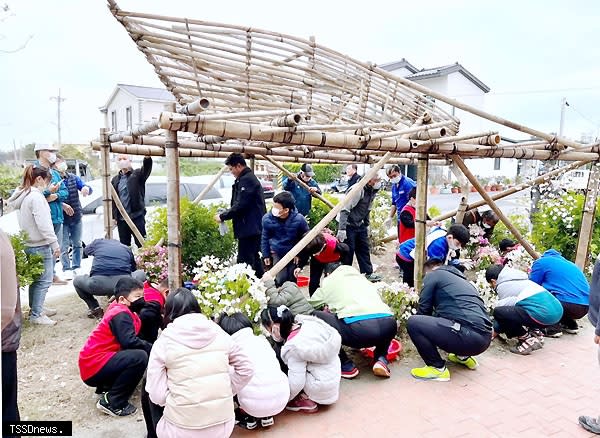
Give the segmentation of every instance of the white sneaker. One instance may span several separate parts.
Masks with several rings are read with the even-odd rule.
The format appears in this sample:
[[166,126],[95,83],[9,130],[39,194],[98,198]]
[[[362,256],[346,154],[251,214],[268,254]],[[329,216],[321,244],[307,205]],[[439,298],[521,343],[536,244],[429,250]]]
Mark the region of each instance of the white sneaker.
[[51,317],[57,314],[57,310],[52,308],[48,308],[44,307],[43,312],[46,316]]
[[42,325],[55,325],[56,321],[53,320],[44,314],[37,318],[30,318],[30,322],[33,324]]
[[79,271],[77,270],[79,269],[74,269],[70,272],[72,272],[72,276],[73,278],[78,275],[80,275]]
[[68,270],[63,272],[63,279],[69,281],[73,279],[74,274],[72,270]]

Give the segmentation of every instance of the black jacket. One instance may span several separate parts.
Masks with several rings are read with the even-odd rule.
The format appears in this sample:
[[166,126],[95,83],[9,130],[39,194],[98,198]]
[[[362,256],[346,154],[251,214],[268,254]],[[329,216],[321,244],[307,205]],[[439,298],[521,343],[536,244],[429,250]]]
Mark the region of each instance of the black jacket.
[[492,236],[494,227],[488,228],[484,228],[481,213],[476,209],[474,210],[470,210],[465,213],[462,223],[467,229],[471,225],[475,224],[482,228],[484,232],[483,238],[490,239]]
[[348,179],[348,185],[346,191],[346,193],[350,190],[352,186],[358,182],[361,178],[361,176],[357,173],[356,172],[353,176]]
[[[145,215],[145,185],[146,181],[151,174],[153,161],[151,157],[144,157],[142,168],[135,169],[128,173],[127,187],[130,195],[130,203],[131,215],[136,215],[136,213],[143,212]],[[123,220],[123,219],[117,208],[115,203],[113,202],[112,210],[113,212],[113,218],[117,220]],[[112,179],[111,183],[117,193],[119,192],[118,185],[121,172],[120,172]]]
[[129,314],[125,312],[119,312],[109,321],[109,326],[117,341],[121,346],[123,350],[134,349],[138,349],[146,351],[149,354],[152,347],[152,344],[142,339],[135,334],[134,322]]
[[359,195],[354,197],[354,198],[340,213],[339,230],[346,230],[347,226],[354,228],[364,227],[368,227],[370,223],[370,213],[373,202],[377,194],[378,190],[375,189],[368,185],[365,185]]
[[158,333],[163,324],[163,317],[161,313],[161,305],[155,301],[146,301],[144,306],[139,313],[139,315],[141,322],[141,328],[138,337],[143,340],[153,344],[158,337]]
[[442,266],[424,276],[423,286],[420,295],[417,313],[423,315],[431,315],[435,313],[435,316],[444,318],[458,322],[479,332],[486,333],[491,333],[492,323],[487,313],[483,302],[476,289],[459,270],[451,266]]
[[234,235],[237,239],[260,235],[262,232],[262,219],[266,210],[262,185],[252,171],[247,167],[241,173],[232,186],[232,191],[231,208],[220,214],[221,221],[232,219]]

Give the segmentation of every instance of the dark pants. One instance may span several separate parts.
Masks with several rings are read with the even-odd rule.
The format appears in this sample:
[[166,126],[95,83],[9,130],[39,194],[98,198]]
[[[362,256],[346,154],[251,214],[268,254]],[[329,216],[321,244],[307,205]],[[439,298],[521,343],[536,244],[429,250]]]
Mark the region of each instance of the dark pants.
[[17,402],[17,353],[16,352],[2,352],[2,422],[13,422],[20,421],[20,417]]
[[517,306],[501,306],[495,308],[493,311],[494,323],[494,328],[496,332],[505,334],[509,338],[519,337],[525,335],[530,328],[545,328],[546,326],[539,323],[532,319],[528,313],[521,307]]
[[403,271],[403,282],[407,284],[410,287],[414,287],[414,261],[410,262],[402,259],[396,254],[396,261],[398,265]]
[[563,315],[560,321],[560,323],[569,329],[578,329],[578,324],[576,320],[578,320],[582,318],[588,313],[589,307],[588,305],[584,305],[564,302],[560,301],[563,308]]
[[[285,266],[276,276],[274,280],[277,287],[279,287],[287,281],[296,282],[296,279],[294,275],[294,271],[296,266],[294,262],[292,261]],[[284,258],[276,254],[272,254],[272,265],[271,267],[278,263],[281,258]]]
[[407,331],[412,341],[426,365],[442,369],[446,365],[439,353],[438,348],[450,353],[460,356],[474,356],[483,353],[491,343],[491,333],[483,333],[445,318],[422,315],[413,315],[407,321]]
[[[123,220],[117,220],[117,226],[119,235],[119,239],[121,243],[127,246],[131,246],[131,239],[133,235],[135,243],[138,248],[142,248],[142,245],[135,236],[127,223]],[[145,220],[145,216],[143,215],[131,220],[139,231],[141,235],[145,238],[146,236]]]
[[349,247],[349,252],[347,258],[344,263],[348,265],[352,265],[355,253],[361,274],[369,275],[373,273],[373,269],[370,258],[370,254],[368,230],[368,226],[364,225],[359,227],[354,227],[348,226],[346,229],[347,239],[345,243],[347,243]]
[[257,235],[238,239],[238,248],[237,263],[246,263],[254,269],[258,278],[261,278],[264,272],[263,263],[259,255],[261,236]]
[[311,257],[310,264],[310,272],[309,291],[309,295],[312,296],[316,290],[320,287],[320,282],[323,272],[325,265],[317,260],[313,257]]
[[[375,359],[382,357],[386,357],[391,342],[397,333],[397,323],[394,317],[388,317],[369,319],[355,322],[348,324],[342,319],[338,319],[336,315],[328,312],[320,311],[315,311],[313,315],[326,322],[338,331],[342,339],[342,345],[354,348],[363,348],[375,346]],[[351,362],[342,347],[339,355],[342,365]]]
[[145,389],[146,383],[146,377],[144,377],[142,381],[141,402],[142,410],[147,431],[147,438],[157,438],[156,432],[156,428],[157,424],[163,415],[164,407],[155,404],[150,400],[149,395]]
[[90,310],[96,309],[100,305],[96,299],[95,296],[110,296],[114,295],[114,289],[118,281],[122,278],[132,277],[140,282],[144,282],[146,278],[144,271],[138,270],[129,275],[122,275],[110,276],[96,275],[92,277],[88,275],[80,275],[75,277],[73,281],[73,285],[78,295],[87,305]]
[[124,408],[143,376],[148,363],[148,354],[143,350],[136,349],[134,350],[123,350],[118,352],[101,368],[99,372],[84,382],[89,386],[96,387],[102,392],[107,391],[109,404],[116,409]]

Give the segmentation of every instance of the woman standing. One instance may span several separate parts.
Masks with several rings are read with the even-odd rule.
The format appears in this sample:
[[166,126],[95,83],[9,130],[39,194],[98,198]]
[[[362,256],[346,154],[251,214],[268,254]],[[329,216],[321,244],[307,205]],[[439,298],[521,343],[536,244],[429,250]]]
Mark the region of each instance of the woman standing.
[[[54,259],[60,256],[60,250],[58,240],[55,234],[48,202],[53,199],[46,199],[42,192],[50,182],[50,174],[48,170],[42,167],[29,165],[25,169],[21,186],[17,188],[9,200],[9,205],[20,211],[18,217],[20,228],[27,234],[25,243],[26,247],[25,251],[29,254],[38,254],[43,257],[44,271],[29,287],[30,322],[34,324],[47,325],[53,325],[57,323],[49,318],[43,311],[44,302],[48,289],[52,283]],[[56,197],[56,194],[50,194],[49,197]]]

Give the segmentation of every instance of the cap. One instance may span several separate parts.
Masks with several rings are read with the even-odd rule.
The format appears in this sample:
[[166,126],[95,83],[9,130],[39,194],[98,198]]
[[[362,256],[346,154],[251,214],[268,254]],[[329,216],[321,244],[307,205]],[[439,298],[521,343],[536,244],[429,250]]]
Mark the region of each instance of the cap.
[[306,163],[302,165],[301,170],[302,172],[311,177],[315,176],[314,175],[314,172],[312,166],[309,164]]
[[54,151],[58,151],[58,149],[56,146],[49,144],[40,143],[36,143],[35,147],[34,148],[34,152],[44,150]]

